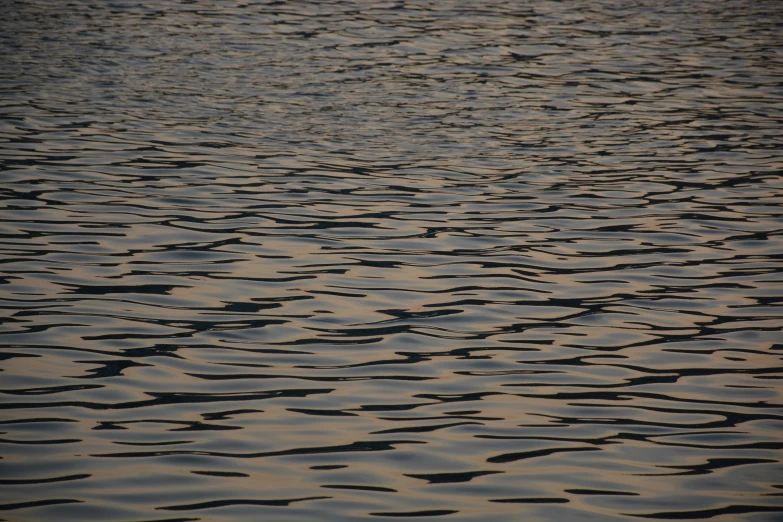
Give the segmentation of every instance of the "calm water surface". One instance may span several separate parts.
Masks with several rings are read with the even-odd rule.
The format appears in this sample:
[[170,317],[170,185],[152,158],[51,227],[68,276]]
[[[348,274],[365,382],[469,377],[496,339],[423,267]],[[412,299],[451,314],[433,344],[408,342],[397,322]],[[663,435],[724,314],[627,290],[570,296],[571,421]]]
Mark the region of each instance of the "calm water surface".
[[0,11],[0,188],[2,195],[0,434],[0,518],[17,521],[339,521],[415,519],[466,522],[667,520],[772,521],[783,520],[783,312],[783,139],[783,3],[777,0],[637,1],[343,1],[321,2],[1,0]]

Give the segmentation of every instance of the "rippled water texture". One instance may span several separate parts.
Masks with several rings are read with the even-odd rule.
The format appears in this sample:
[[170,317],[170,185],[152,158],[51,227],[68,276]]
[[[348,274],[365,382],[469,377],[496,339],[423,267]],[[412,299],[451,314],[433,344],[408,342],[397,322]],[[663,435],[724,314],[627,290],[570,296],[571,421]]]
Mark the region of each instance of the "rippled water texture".
[[783,520],[782,239],[783,3],[777,0],[635,1],[173,2],[3,1],[0,19],[2,301],[0,411],[0,519],[26,521],[340,521],[413,519],[481,522],[697,519],[768,521]]

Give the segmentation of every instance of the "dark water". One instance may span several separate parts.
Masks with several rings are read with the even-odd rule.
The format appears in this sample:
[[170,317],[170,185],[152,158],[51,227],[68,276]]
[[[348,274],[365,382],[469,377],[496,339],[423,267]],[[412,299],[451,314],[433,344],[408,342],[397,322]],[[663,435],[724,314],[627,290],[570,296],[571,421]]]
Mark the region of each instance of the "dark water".
[[1,519],[27,521],[304,520],[595,521],[690,519],[773,521],[783,520],[782,271],[783,4],[777,0],[503,2],[499,1],[309,2],[1,1],[0,30],[2,244]]

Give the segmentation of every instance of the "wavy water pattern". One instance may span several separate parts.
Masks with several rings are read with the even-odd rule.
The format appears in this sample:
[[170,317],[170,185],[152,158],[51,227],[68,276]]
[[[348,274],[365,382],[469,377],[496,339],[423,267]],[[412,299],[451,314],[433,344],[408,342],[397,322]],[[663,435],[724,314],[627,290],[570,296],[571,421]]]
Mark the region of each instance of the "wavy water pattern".
[[387,2],[83,1],[7,0],[0,7],[0,187],[4,215],[0,224],[0,449],[0,519],[25,521],[390,520],[402,519],[497,522],[673,519],[770,522],[783,519],[783,335],[783,195],[781,122],[783,118],[782,4],[776,0],[537,2],[395,0]]

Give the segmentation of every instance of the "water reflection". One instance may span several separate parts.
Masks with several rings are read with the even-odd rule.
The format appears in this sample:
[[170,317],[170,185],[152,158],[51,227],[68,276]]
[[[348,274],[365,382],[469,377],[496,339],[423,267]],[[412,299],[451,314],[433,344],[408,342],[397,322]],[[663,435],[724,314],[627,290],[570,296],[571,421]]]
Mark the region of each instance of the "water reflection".
[[778,29],[783,11],[774,0],[679,3],[441,2],[197,2],[11,2],[0,17],[1,76],[2,304],[2,510],[13,520],[363,520],[410,518],[464,521],[681,519],[778,520],[781,515],[781,251]]

